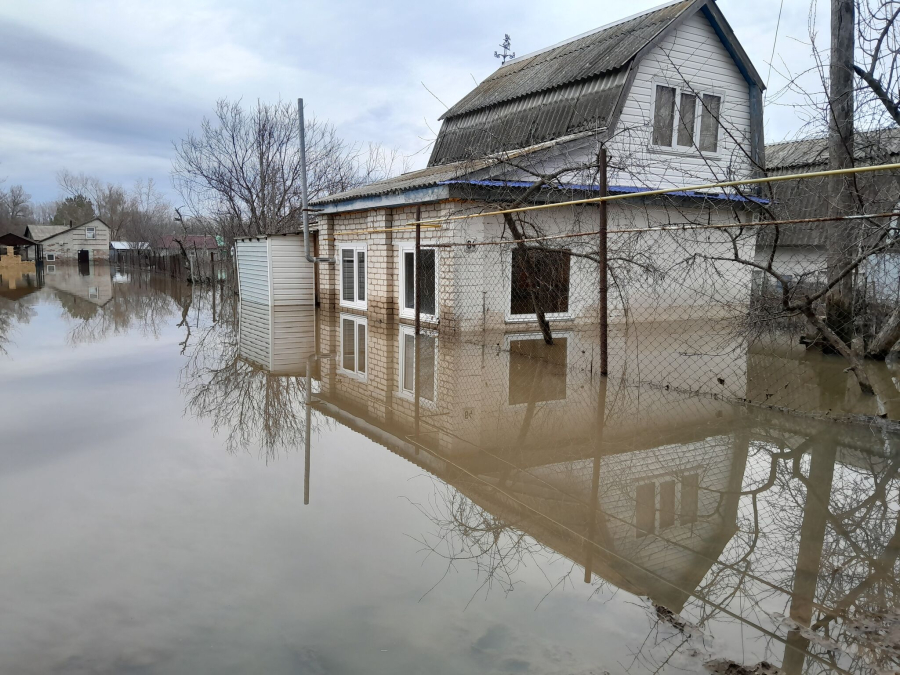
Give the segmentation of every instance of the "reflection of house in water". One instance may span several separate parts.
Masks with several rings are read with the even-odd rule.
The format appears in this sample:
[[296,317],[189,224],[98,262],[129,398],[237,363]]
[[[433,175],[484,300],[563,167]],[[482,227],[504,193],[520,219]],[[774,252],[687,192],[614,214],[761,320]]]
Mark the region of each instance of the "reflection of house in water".
[[45,265],[44,274],[45,285],[56,290],[98,306],[103,306],[113,298],[113,287],[111,275],[108,267],[97,267],[79,264],[78,266],[55,265]]
[[239,354],[245,360],[275,375],[305,375],[308,358],[316,353],[315,310],[314,305],[271,306],[242,300],[240,304],[239,335]]
[[411,326],[370,322],[349,314],[324,319],[320,334],[321,351],[337,355],[322,364],[318,409],[341,423],[364,434],[446,481],[487,512],[624,589],[649,596],[677,611],[705,575],[735,531],[737,505],[748,445],[746,434],[734,434],[738,411],[721,401],[696,398],[662,390],[643,391],[639,401],[630,387],[605,391],[598,376],[582,358],[586,340],[576,332],[560,335],[549,348],[537,334],[497,335],[490,345],[465,344],[426,333],[419,339],[418,401],[416,406],[416,339]]

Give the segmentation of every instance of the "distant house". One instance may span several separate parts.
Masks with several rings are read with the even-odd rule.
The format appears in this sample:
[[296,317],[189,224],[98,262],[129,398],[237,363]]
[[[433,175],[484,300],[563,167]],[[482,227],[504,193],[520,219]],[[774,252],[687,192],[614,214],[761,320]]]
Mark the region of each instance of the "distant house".
[[138,242],[112,241],[110,244],[109,258],[111,262],[128,261],[132,260],[141,252],[150,253],[151,247],[148,242]]
[[181,255],[183,249],[187,254],[192,256],[204,252],[217,252],[222,246],[217,237],[210,235],[164,235],[161,241],[161,248],[164,253],[168,255]]
[[[792,282],[808,289],[820,288],[827,280],[826,248],[828,228],[821,222],[780,227],[772,268]],[[798,219],[823,218],[831,214],[829,177],[804,179],[772,183],[773,210],[778,219]],[[821,171],[828,169],[828,138],[822,137],[766,145],[766,169],[770,176],[788,175]],[[869,258],[860,267],[856,283],[867,299],[894,301],[900,293],[900,251],[890,250]],[[894,213],[900,209],[900,176],[893,171],[857,175],[855,180],[856,188],[869,213]],[[900,128],[879,129],[854,135],[854,161],[859,166],[895,163],[900,162]],[[767,261],[774,244],[775,228],[765,228],[757,239],[756,259],[759,263]],[[764,290],[769,294],[781,292],[776,283],[759,272],[754,276],[754,295]]]
[[29,225],[24,236],[40,244],[42,251],[42,259],[48,263],[65,262],[78,262],[82,263],[98,261],[107,262],[109,257],[110,229],[102,219],[95,218],[85,223],[71,227],[51,225]]

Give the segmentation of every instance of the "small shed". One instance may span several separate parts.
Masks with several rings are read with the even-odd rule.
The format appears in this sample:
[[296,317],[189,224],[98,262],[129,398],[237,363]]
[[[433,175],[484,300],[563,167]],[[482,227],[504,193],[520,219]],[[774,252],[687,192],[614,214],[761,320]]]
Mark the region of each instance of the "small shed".
[[298,234],[280,234],[236,239],[235,245],[240,297],[245,301],[268,306],[315,305],[315,265],[306,259],[303,236]]

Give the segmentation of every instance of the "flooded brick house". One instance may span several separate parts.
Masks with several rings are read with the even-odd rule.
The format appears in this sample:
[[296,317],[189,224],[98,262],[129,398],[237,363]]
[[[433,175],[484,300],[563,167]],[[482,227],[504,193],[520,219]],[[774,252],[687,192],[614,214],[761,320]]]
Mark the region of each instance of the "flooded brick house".
[[[318,266],[322,304],[372,318],[412,318],[417,269],[421,280],[421,312],[425,323],[454,333],[497,328],[534,329],[535,310],[523,300],[522,257],[509,242],[514,238],[503,215],[488,215],[511,204],[535,205],[598,196],[597,159],[601,145],[609,154],[608,185],[611,194],[637,194],[655,188],[685,187],[756,174],[763,161],[761,79],[714,1],[678,0],[507,62],[445,113],[427,168],[317,200],[319,254],[333,257],[337,264]],[[738,193],[710,190],[677,192],[664,199],[634,198],[609,204],[609,230],[634,229],[684,222],[723,223],[750,220],[754,197]],[[597,247],[594,238],[567,239],[564,251],[543,253],[536,282],[550,289],[545,312],[551,321],[588,324],[597,320],[598,266],[584,255]],[[687,276],[665,282],[636,275],[622,281],[627,288],[652,289],[663,300],[629,306],[630,317],[654,320],[720,312],[720,308],[704,301],[706,282]],[[549,237],[596,231],[599,207],[588,204],[523,213],[523,230]],[[718,282],[716,293],[735,305],[747,304],[750,275],[742,271]],[[661,234],[651,246],[664,257],[680,256],[685,242]],[[691,250],[718,254],[731,248],[725,237],[712,232]],[[623,319],[626,311],[624,294],[610,299],[611,320]],[[420,260],[415,260],[413,221],[423,220]],[[742,254],[752,258],[753,242],[748,241]],[[611,234],[611,248],[626,244]]]

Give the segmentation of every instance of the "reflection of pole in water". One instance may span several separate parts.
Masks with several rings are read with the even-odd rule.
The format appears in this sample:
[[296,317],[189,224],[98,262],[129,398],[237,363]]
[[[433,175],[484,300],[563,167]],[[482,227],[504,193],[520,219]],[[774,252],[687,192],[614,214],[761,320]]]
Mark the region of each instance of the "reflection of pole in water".
[[310,467],[311,454],[310,450],[311,440],[311,412],[312,382],[311,373],[313,360],[317,357],[313,356],[307,360],[306,384],[306,414],[304,434],[305,440],[305,461],[304,484],[304,505],[309,505]]
[[[837,445],[834,439],[823,439],[822,443],[812,450],[803,519],[800,531],[800,539],[789,614],[792,620],[805,627],[810,626],[827,522],[827,516],[836,460]],[[799,630],[795,629],[788,632],[782,666],[782,670],[789,675],[802,673],[809,641],[800,634]]]
[[585,543],[587,548],[586,555],[584,582],[590,584],[591,580],[596,520],[599,503],[599,476],[602,453],[602,447],[605,424],[607,378],[600,378],[600,384],[596,414],[597,420],[597,428],[595,432],[595,450],[592,467],[592,478],[587,539]]

